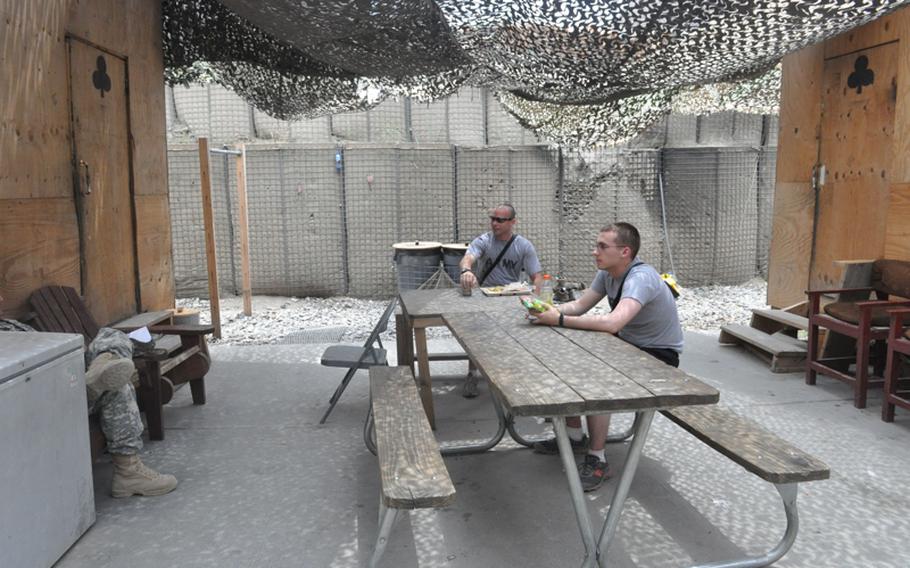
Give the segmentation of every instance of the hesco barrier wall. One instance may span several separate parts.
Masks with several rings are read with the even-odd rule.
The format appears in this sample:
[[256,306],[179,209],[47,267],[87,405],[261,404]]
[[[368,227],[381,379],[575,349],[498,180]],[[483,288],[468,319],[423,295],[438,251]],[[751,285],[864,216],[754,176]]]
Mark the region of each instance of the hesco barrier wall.
[[[413,240],[463,242],[488,229],[488,209],[504,201],[513,203],[518,211],[517,231],[534,242],[546,271],[589,284],[594,272],[590,253],[599,227],[621,219],[637,225],[644,240],[640,256],[663,271],[673,270],[683,286],[739,283],[766,271],[776,146],[619,149],[577,153],[545,145],[482,147],[423,144],[292,144],[247,146],[248,192],[253,292],[258,294],[389,297],[397,290],[392,243]],[[206,296],[207,287],[197,147],[173,145],[169,150],[170,193],[176,282],[179,296]],[[234,157],[211,155],[220,289],[237,294],[241,280]],[[686,127],[668,120],[662,134],[666,139],[685,135]]]

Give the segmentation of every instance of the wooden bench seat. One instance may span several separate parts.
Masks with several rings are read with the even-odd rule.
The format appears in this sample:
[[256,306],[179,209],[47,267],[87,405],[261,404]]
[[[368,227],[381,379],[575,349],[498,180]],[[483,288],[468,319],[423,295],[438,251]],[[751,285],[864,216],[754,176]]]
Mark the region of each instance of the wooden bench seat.
[[729,410],[715,405],[684,407],[663,411],[664,415],[706,444],[757,476],[775,485],[783,501],[787,522],[785,534],[777,546],[763,556],[709,564],[715,568],[733,566],[740,568],[767,566],[774,563],[785,555],[795,540],[798,532],[797,489],[799,483],[828,479],[831,472],[827,465],[751,421],[741,417]]
[[369,368],[371,402],[381,480],[379,534],[369,566],[377,566],[399,511],[403,509],[434,508],[447,506],[454,501],[455,489],[446,469],[436,440],[423,409],[415,379],[409,367],[383,367]]

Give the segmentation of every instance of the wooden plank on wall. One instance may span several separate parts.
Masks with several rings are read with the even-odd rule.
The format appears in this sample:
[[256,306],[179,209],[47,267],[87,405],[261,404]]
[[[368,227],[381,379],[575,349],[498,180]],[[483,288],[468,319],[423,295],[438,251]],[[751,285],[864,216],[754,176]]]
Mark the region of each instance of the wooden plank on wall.
[[769,256],[768,297],[767,302],[774,307],[785,307],[805,300],[805,290],[808,285],[813,231],[815,199],[812,182],[813,170],[817,160],[822,81],[824,65],[822,45],[815,45],[786,56],[783,61],[776,177],[772,230]]
[[818,153],[818,133],[821,110],[821,97],[824,62],[822,45],[815,45],[786,56],[782,63],[782,71],[777,165],[776,178],[777,182],[807,182],[811,180]]
[[69,107],[67,95],[66,51],[63,40],[67,12],[60,2],[35,0],[28,2],[7,2],[0,5],[0,78],[0,99],[0,194],[4,199],[72,197],[72,176],[70,164],[69,123]]
[[0,294],[5,298],[3,310],[17,317],[28,311],[28,298],[34,290],[48,284],[55,284],[79,287],[79,237],[73,202],[69,199],[2,199],[0,203]]
[[885,258],[905,260],[910,260],[910,183],[891,184],[890,200],[887,212],[887,228],[885,237],[884,252]]
[[824,43],[826,60],[832,58],[900,39],[901,29],[910,12],[905,8],[832,38]]
[[897,82],[896,95],[897,99],[894,126],[894,136],[892,146],[891,183],[895,184],[910,183],[910,9],[904,8],[896,13],[893,24],[902,39],[897,46]]
[[[775,191],[773,216],[774,220],[771,244],[768,283],[768,303],[772,306],[780,308],[794,304],[804,300],[809,276],[809,259],[811,252],[811,230],[813,221],[815,196],[811,182],[778,182]],[[810,227],[810,231],[807,235],[806,227]]]
[[170,249],[171,235],[168,195],[136,195],[135,199],[137,215],[137,242],[139,281],[141,298],[141,307],[142,311],[159,310],[173,307],[175,295],[172,261]]

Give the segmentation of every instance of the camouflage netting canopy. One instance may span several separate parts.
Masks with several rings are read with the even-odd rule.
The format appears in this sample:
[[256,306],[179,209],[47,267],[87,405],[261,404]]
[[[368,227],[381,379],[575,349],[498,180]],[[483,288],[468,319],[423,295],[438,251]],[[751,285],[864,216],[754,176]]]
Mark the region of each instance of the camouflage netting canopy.
[[518,0],[506,2],[459,0],[163,0],[165,61],[169,83],[183,84],[203,78],[218,81],[274,117],[289,119],[366,108],[389,95],[408,95],[427,100],[448,95],[464,84],[487,86],[497,91],[501,104],[526,125],[553,139],[585,144],[618,141],[636,134],[672,108],[696,112],[723,110],[774,111],[780,79],[777,63],[784,54],[859,26],[906,4],[908,0]]

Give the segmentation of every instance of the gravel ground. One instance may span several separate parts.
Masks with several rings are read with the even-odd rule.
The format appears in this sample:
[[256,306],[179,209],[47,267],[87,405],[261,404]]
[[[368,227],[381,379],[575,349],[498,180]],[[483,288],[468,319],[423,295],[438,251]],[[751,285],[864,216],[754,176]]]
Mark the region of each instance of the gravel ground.
[[[301,337],[309,331],[310,342],[316,338],[330,338],[320,343],[353,342],[365,339],[387,305],[385,301],[343,297],[321,298],[305,297],[253,296],[253,316],[245,316],[242,312],[242,297],[221,297],[222,338],[210,343],[229,345],[247,345],[307,342]],[[754,279],[739,286],[711,286],[682,289],[678,304],[682,326],[689,330],[713,331],[728,323],[748,323],[753,308],[766,306],[766,282],[761,279]],[[209,322],[209,301],[196,298],[177,299],[177,306],[201,310],[201,322]],[[444,328],[428,328],[428,337],[445,337],[449,332]],[[593,311],[598,312],[610,311],[604,300]],[[383,337],[394,338],[393,324]]]

